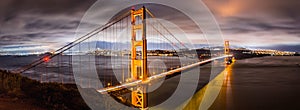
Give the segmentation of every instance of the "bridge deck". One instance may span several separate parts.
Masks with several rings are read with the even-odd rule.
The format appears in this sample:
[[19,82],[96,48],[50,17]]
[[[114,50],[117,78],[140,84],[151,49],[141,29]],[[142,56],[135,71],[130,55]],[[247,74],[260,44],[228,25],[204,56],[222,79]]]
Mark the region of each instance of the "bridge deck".
[[155,75],[148,77],[145,81],[139,80],[137,80],[130,82],[115,86],[109,87],[104,88],[96,90],[100,93],[106,93],[110,91],[114,91],[119,90],[125,88],[127,88],[143,84],[146,84],[156,79],[162,78],[166,76],[171,75],[178,72],[192,68],[199,65],[203,64],[219,59],[228,58],[226,57],[230,57],[233,55],[223,55],[225,56],[216,57],[202,61],[185,66],[172,70]]

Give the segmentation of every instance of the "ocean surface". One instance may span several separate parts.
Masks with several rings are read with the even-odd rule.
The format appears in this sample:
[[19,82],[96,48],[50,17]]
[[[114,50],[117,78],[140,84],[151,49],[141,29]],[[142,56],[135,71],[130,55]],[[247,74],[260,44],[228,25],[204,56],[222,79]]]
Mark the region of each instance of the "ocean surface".
[[268,57],[252,58],[250,59],[240,60],[236,62],[232,65],[231,70],[228,75],[227,81],[225,82],[219,95],[212,105],[209,109],[212,110],[300,110],[300,100],[299,102],[300,94],[300,56],[270,56]]
[[[211,110],[299,110],[300,108],[300,61],[300,57],[292,56],[270,56],[266,57],[260,57],[241,60],[238,60],[233,64],[228,67],[222,66],[211,68],[211,63],[200,67],[201,74],[197,78],[182,82],[184,86],[188,86],[192,81],[199,80],[197,89],[190,101],[184,98],[179,102],[182,104],[174,105],[169,105],[176,108],[183,105],[186,107],[180,107],[187,109],[198,109],[205,105]],[[74,79],[72,65],[72,60],[71,56],[60,56],[60,57],[49,62],[39,67],[39,66],[24,73],[23,75],[31,78],[47,82],[53,82],[74,83]],[[173,92],[178,86],[180,79],[185,78],[181,74],[168,79],[156,90],[149,93],[149,105],[154,107],[159,104],[165,101],[175,93]],[[0,68],[3,69],[13,70],[30,63],[36,59],[40,58],[40,56],[24,56],[20,57],[10,56],[0,56]],[[207,100],[198,100],[203,98],[203,94],[207,91],[209,92],[209,87],[206,87],[209,81],[218,76],[211,74],[212,68],[224,76],[225,79],[219,80],[221,85],[220,90],[213,102],[206,103]],[[98,72],[103,72],[103,74],[112,71],[105,67],[120,68],[128,67],[128,60],[119,60],[114,61],[112,60],[104,60],[109,58],[107,57],[96,57],[100,61],[95,61]],[[172,58],[168,58],[165,62],[169,63],[163,66],[160,61],[156,61],[153,65],[158,65],[162,69],[153,70],[152,72],[157,73],[165,69],[176,66],[176,59]],[[118,106],[112,105],[106,103],[106,109],[112,107],[118,110]],[[195,72],[195,70],[189,70],[189,74]],[[124,80],[125,76],[116,76]],[[87,57],[86,61],[91,60]],[[221,62],[212,62],[216,64]],[[164,109],[169,107],[160,107]],[[100,70],[106,70],[104,72]]]

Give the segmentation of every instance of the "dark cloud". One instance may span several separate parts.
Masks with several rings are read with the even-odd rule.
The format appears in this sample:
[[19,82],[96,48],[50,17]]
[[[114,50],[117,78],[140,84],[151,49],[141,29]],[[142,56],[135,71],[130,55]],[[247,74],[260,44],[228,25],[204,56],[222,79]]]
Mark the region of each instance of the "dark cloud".
[[81,18],[85,12],[96,0],[1,0],[0,3],[0,46],[11,45],[17,45],[15,44],[24,45],[32,45],[32,43],[44,43],[43,45],[48,45],[45,43],[57,42],[69,42],[67,41],[62,41],[62,39],[73,37],[75,31],[79,23]]
[[227,21],[227,24],[233,24],[231,25],[227,25],[223,27],[223,31],[227,31],[233,34],[246,33],[250,34],[254,32],[261,31],[281,31],[286,33],[287,34],[295,34],[295,35],[299,34],[300,30],[300,24],[294,21],[283,21],[267,22],[259,19],[251,18],[233,17]]
[[43,29],[47,30],[64,29],[73,29],[77,27],[77,25],[81,22],[78,20],[52,20],[52,21],[50,20],[37,19],[28,21],[27,22],[24,26],[24,29],[31,30]]
[[[237,43],[245,43],[247,46],[247,42],[258,42],[253,45],[266,44],[274,45],[277,44],[300,43],[300,13],[298,12],[300,9],[300,0],[202,0],[212,11],[220,25],[226,39],[233,40],[232,44]],[[87,10],[96,0],[0,0],[0,46],[15,45],[32,45],[32,43],[36,43],[39,45],[50,45],[54,43],[69,42],[67,38],[72,39],[78,25],[79,25],[81,18]],[[184,21],[181,19],[186,19],[186,16],[182,15],[176,10],[168,10],[166,7],[163,11],[160,7],[154,6],[148,6],[156,15],[169,21],[173,21],[182,28],[188,32],[193,32],[195,25],[190,25],[192,21]],[[85,24],[85,26],[94,25],[92,24]],[[244,38],[250,39],[245,42]],[[118,7],[109,7],[113,9]],[[267,40],[272,39],[272,42]],[[171,12],[172,16],[169,16]]]
[[88,8],[95,0],[1,0],[2,8],[1,6],[2,13],[0,14],[5,14],[7,18],[10,15],[12,15],[27,12],[31,12],[47,14],[53,14],[55,15],[59,13],[62,14],[72,14],[83,11],[84,10]]

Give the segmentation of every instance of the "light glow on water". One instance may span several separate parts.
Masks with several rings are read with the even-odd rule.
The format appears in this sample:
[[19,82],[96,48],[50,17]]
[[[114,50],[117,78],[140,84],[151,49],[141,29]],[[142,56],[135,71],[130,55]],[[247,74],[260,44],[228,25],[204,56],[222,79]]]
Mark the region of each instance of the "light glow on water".
[[[231,84],[232,68],[234,64],[230,64],[232,65],[227,65],[225,69],[217,76],[212,80],[205,86],[194,95],[189,102],[184,103],[182,106],[184,106],[185,104],[184,110],[197,109],[201,110],[205,110],[209,109],[212,104],[213,104],[215,99],[221,95],[223,101],[225,105],[229,99],[230,101],[231,93]],[[214,93],[220,94],[216,96],[215,96]],[[219,92],[221,93],[218,93]]]

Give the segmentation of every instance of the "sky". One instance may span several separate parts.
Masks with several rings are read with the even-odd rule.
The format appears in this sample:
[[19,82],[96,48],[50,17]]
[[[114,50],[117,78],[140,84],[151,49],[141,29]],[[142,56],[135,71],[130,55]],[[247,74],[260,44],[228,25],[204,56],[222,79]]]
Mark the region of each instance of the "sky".
[[[89,8],[96,0],[0,0],[0,52],[15,51],[22,51],[26,50],[31,51],[49,51],[54,50],[63,45],[74,40],[74,35],[82,17]],[[230,41],[232,45],[249,48],[267,48],[294,51],[300,51],[300,13],[298,12],[300,9],[300,0],[202,0],[212,12],[220,26],[225,39]]]
[[295,48],[294,45],[300,45],[300,12],[299,14],[300,6],[300,0],[204,0],[204,1],[212,11],[216,17],[224,34],[225,38],[240,45],[251,46],[264,46],[268,47],[275,46],[281,46],[286,48],[286,46],[293,45],[289,48]]

